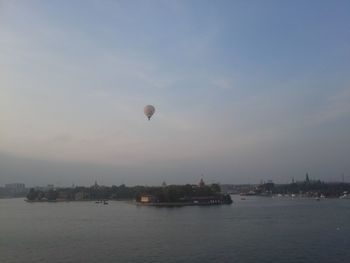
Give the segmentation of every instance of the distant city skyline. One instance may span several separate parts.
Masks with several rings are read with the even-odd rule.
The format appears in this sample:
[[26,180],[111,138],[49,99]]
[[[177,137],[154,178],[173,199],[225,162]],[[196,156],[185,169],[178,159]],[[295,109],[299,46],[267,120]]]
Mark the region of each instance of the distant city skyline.
[[[177,1],[14,1],[0,0],[0,185],[18,182],[28,186],[54,184],[59,186],[80,185],[92,185],[96,179],[100,184],[159,185],[164,181],[170,184],[198,182],[203,174],[205,182],[236,183],[258,183],[262,180],[284,183],[303,180],[307,172],[312,180],[339,181],[350,178],[350,61],[349,1]],[[149,122],[142,110],[147,104],[155,105],[156,112]]]

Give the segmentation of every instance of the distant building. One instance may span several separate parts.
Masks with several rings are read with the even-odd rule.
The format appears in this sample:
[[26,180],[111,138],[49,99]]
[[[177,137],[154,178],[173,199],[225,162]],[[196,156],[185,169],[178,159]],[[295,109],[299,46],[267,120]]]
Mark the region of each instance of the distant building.
[[203,178],[202,177],[199,183],[199,187],[204,187],[205,185]]
[[142,195],[140,199],[140,202],[143,203],[150,203],[154,201],[154,197],[151,195]]
[[9,183],[11,184],[6,184],[5,187],[7,189],[14,189],[21,190],[25,189],[25,184],[21,183]]
[[58,194],[57,200],[68,200],[70,197],[68,192],[64,191],[59,191]]
[[89,197],[88,193],[83,192],[85,191],[81,191],[76,193],[74,198],[76,201],[80,201],[84,200],[89,199]]
[[52,184],[49,184],[45,186],[37,186],[33,187],[35,190],[40,191],[45,191],[54,190],[55,188],[56,187]]
[[0,197],[24,197],[28,193],[28,189],[25,188],[25,184],[21,183],[9,183],[11,184],[6,184],[5,187],[1,188],[0,189]]
[[222,193],[225,193],[238,194],[239,192],[236,185],[226,184],[220,184],[220,188]]
[[305,182],[307,183],[311,182],[310,181],[308,173],[306,173],[306,175]]
[[9,183],[11,184],[6,184],[5,187],[6,190],[13,194],[25,192],[25,184],[21,183]]

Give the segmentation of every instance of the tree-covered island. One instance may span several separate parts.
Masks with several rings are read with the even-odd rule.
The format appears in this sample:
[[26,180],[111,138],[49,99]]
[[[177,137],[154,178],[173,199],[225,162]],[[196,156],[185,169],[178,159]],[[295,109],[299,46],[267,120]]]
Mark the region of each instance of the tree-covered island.
[[34,202],[38,202],[75,201],[86,201],[109,200],[135,200],[138,204],[153,205],[203,205],[226,204],[231,204],[232,202],[230,195],[221,193],[219,184],[205,185],[202,179],[199,185],[193,185],[189,184],[183,185],[170,185],[154,186],[150,187],[146,186],[138,186],[128,187],[124,185],[116,186],[114,185],[110,187],[106,186],[100,186],[96,183],[90,187],[82,187],[50,189],[46,190],[31,188],[27,196],[27,201]]

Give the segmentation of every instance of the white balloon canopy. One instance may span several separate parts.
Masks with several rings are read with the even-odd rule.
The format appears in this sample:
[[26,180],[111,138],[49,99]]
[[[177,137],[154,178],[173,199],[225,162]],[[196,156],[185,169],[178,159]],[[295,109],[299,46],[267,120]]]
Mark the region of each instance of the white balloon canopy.
[[149,121],[150,119],[155,112],[155,107],[152,105],[146,105],[144,108],[144,113],[148,119]]

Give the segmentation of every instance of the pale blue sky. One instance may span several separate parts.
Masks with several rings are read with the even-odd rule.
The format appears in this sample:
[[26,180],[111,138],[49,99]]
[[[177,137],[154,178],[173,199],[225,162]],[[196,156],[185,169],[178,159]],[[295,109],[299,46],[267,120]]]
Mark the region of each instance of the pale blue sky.
[[[328,180],[340,180],[342,172],[350,179],[350,99],[350,1],[127,1],[0,1],[0,181],[0,185],[17,180],[29,184],[91,184],[95,179],[106,184],[160,184],[164,179],[169,183],[191,183],[199,180],[201,173],[208,182],[237,183],[255,182],[271,179],[277,182],[289,182],[292,177],[301,180],[308,171],[313,178]],[[155,104],[156,112],[150,123],[142,114],[145,104]]]

